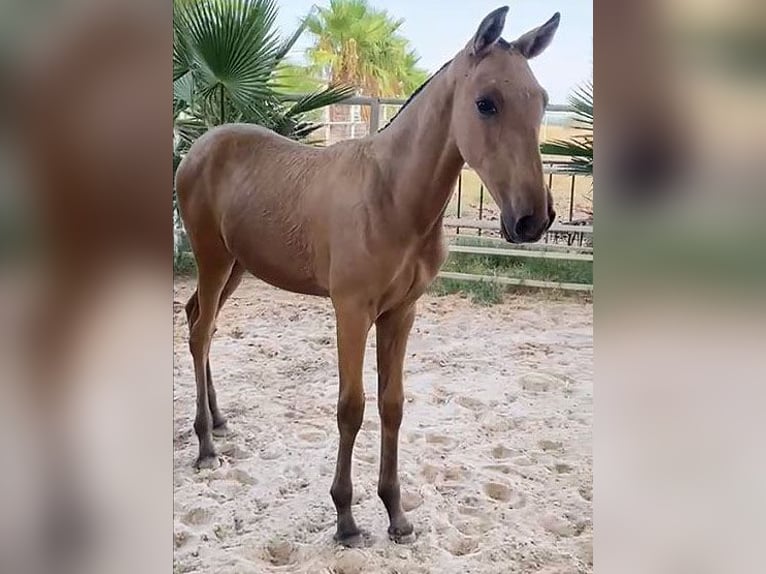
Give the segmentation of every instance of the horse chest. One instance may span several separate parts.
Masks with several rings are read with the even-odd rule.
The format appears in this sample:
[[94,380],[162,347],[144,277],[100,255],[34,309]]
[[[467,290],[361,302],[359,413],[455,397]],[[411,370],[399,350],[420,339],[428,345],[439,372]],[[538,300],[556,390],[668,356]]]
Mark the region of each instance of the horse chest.
[[390,308],[402,303],[413,302],[419,298],[427,289],[433,281],[446,257],[447,251],[439,237],[437,240],[426,244],[425,248],[403,257],[403,261],[383,298],[383,309]]

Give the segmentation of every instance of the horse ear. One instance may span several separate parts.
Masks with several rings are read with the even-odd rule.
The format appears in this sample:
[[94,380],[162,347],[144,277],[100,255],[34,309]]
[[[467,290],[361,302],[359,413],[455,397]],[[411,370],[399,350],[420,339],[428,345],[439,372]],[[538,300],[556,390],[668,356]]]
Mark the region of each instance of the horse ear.
[[560,14],[558,11],[551,19],[541,26],[523,35],[510,44],[528,59],[532,59],[542,53],[551,43],[560,23]]
[[470,44],[470,51],[472,55],[481,57],[486,54],[489,48],[498,40],[504,28],[506,16],[509,10],[509,6],[504,6],[493,11],[484,18]]

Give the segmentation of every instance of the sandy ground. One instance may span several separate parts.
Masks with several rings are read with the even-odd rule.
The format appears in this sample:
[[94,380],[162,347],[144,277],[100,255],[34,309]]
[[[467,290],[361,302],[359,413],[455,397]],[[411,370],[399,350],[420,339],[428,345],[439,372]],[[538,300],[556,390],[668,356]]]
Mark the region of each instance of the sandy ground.
[[592,304],[573,299],[553,300],[544,295],[509,296],[504,304],[486,308],[456,296],[423,298],[408,349],[405,377],[405,412],[400,438],[400,468],[404,505],[416,529],[417,539],[409,545],[396,545],[386,537],[387,516],[376,494],[379,447],[373,334],[369,337],[365,369],[366,413],[354,454],[354,512],[358,525],[373,535],[367,547],[346,550],[333,542],[335,514],[329,493],[337,447],[335,416],[337,385],[333,314],[328,300],[289,294],[249,278],[240,287],[222,313],[212,347],[211,364],[219,401],[233,431],[230,437],[216,440],[224,464],[218,470],[195,472],[192,467],[198,445],[192,429],[195,395],[183,305],[195,285],[190,281],[177,281],[175,295],[174,481],[175,495],[175,572],[354,574],[359,573],[592,573],[591,454],[592,394]]

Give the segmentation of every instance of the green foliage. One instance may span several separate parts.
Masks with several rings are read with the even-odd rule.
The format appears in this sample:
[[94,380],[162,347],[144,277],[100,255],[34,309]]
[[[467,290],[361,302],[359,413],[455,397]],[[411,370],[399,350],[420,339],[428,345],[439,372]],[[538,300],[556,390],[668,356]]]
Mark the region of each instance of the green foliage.
[[294,139],[303,139],[320,126],[306,118],[307,113],[342,100],[353,93],[351,88],[315,85],[310,97],[293,105],[284,99],[285,87],[290,87],[286,80],[284,59],[305,28],[303,23],[289,39],[280,39],[276,30],[277,9],[275,0],[174,0],[173,91],[173,106],[176,138],[174,153],[179,156],[203,133],[213,126],[234,122],[257,123]]
[[196,275],[196,263],[193,254],[187,251],[179,251],[174,255],[173,266],[174,276],[181,277],[187,277]]
[[576,89],[568,101],[573,109],[574,121],[573,128],[579,132],[568,140],[557,140],[543,144],[540,151],[546,155],[562,157],[569,160],[565,170],[570,173],[593,175],[593,107],[594,97],[593,82],[589,81],[582,86]]
[[323,84],[316,76],[309,67],[285,62],[281,62],[275,71],[275,82],[281,91],[288,93],[301,94],[312,93],[320,90]]
[[506,286],[491,282],[469,282],[443,278],[438,278],[430,287],[429,292],[434,295],[439,296],[457,294],[465,297],[470,296],[473,303],[484,306],[490,306],[496,304],[502,303],[504,294],[506,291]]
[[410,46],[408,40],[398,33],[404,20],[392,18],[386,11],[373,8],[367,0],[331,0],[329,8],[320,7],[306,18],[307,29],[314,36],[314,45],[306,52],[313,70],[327,80],[357,87],[362,94],[373,96],[402,97],[411,93],[427,79],[428,73],[417,66],[419,59]]

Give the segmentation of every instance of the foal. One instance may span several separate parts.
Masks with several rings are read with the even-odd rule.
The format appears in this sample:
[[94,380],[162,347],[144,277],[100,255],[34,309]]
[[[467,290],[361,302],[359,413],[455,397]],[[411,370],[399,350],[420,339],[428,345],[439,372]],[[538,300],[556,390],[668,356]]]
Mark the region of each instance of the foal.
[[351,475],[352,449],[362,421],[365,402],[362,379],[365,344],[371,326],[376,325],[378,373],[378,408],[381,421],[381,451],[378,493],[390,517],[389,535],[397,540],[414,532],[401,507],[397,455],[403,400],[402,374],[406,343],[415,317],[415,303],[436,276],[446,256],[441,221],[461,168],[466,162],[476,170],[501,209],[501,233],[510,242],[537,241],[555,219],[551,197],[544,184],[538,138],[547,98],[526,62],[541,53],[550,43],[559,24],[559,15],[510,43],[500,38],[508,8],[503,7],[488,14],[467,46],[425,84],[387,128],[365,138],[322,148],[305,146],[253,125],[227,125],[210,130],[194,144],[177,170],[176,187],[181,212],[197,262],[199,285],[186,306],[197,389],[197,409],[194,427],[199,440],[198,468],[218,466],[212,435],[227,431],[212,384],[208,355],[217,314],[246,271],[281,289],[331,298],[337,319],[337,346],[340,384],[337,411],[339,449],[331,493],[337,512],[336,539],[347,544],[357,541],[360,534],[351,513],[352,486]]

